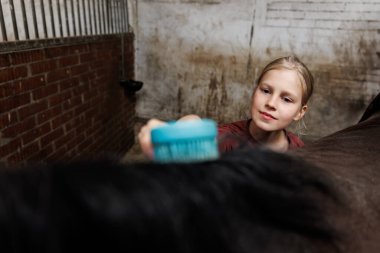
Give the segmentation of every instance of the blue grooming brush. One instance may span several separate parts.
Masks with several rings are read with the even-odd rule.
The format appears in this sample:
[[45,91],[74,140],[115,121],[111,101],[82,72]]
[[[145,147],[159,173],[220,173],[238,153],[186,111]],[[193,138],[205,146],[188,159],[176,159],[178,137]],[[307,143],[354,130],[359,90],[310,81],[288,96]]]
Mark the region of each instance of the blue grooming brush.
[[213,120],[207,119],[200,120],[194,120],[171,122],[166,125],[155,128],[151,131],[151,136],[154,152],[154,160],[161,162],[188,162],[210,160],[219,158],[219,154],[217,142],[217,125]]

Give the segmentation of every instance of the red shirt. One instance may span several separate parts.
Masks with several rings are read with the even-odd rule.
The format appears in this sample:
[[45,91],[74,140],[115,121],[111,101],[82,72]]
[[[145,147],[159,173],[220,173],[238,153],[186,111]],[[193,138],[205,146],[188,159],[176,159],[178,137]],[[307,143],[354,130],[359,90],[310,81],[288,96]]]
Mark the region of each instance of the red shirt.
[[[219,149],[222,153],[224,152],[233,150],[247,144],[257,146],[255,145],[259,145],[258,141],[254,139],[251,135],[249,131],[249,126],[251,119],[247,120],[244,120],[231,123],[225,124],[218,126],[218,131]],[[289,149],[293,149],[298,148],[304,146],[303,142],[298,136],[291,132],[284,130],[288,140],[289,145]]]

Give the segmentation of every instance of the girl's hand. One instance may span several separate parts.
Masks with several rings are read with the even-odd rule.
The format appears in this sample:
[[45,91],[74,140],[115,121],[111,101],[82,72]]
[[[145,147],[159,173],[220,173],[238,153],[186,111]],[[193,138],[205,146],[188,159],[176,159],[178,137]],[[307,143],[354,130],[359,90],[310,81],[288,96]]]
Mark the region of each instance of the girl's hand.
[[153,148],[151,140],[151,130],[156,127],[161,126],[166,124],[166,122],[156,119],[150,119],[147,123],[147,124],[142,127],[138,135],[138,140],[142,151],[149,159],[153,159]]
[[194,120],[201,120],[201,118],[197,115],[193,114],[189,114],[189,115],[184,116],[177,120],[179,121]]
[[[151,131],[153,128],[161,126],[167,124],[166,122],[156,119],[150,119],[140,130],[139,134],[138,135],[138,140],[142,151],[149,159],[153,159],[153,146],[151,140]],[[189,120],[199,120],[201,119],[198,115],[190,114],[192,115],[187,115],[180,118],[178,121]]]

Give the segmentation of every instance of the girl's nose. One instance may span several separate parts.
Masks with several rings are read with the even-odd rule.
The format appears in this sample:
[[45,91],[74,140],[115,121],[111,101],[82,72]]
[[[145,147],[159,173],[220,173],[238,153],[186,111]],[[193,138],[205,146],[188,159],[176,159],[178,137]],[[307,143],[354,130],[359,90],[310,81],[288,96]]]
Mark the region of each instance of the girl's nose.
[[266,103],[266,107],[267,107],[272,110],[275,110],[276,108],[276,97],[274,96],[270,96],[270,99],[269,97]]

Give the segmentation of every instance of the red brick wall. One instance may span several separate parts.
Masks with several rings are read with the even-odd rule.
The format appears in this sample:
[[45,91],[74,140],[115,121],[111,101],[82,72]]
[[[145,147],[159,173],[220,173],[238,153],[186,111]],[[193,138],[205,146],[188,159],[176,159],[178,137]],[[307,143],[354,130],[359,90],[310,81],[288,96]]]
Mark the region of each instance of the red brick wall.
[[[133,128],[135,117],[135,96],[126,95],[119,84],[121,73],[121,41],[119,36],[105,36],[97,39],[88,41],[82,40],[75,43],[67,43],[63,45],[0,54],[0,162],[8,164],[23,164],[30,161],[50,161],[65,160],[94,155],[105,154],[120,155],[127,151],[134,141]],[[134,57],[133,34],[128,34],[125,38],[125,68],[126,78],[133,78],[134,72]]]

